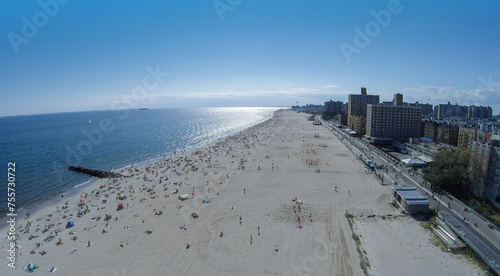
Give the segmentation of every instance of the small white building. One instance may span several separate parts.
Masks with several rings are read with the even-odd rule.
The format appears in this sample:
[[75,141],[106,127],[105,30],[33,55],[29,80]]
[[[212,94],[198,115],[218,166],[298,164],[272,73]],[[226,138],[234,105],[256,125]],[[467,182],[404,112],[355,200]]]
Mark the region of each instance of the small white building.
[[403,213],[409,214],[418,213],[425,213],[429,212],[429,208],[430,202],[427,197],[422,196],[417,190],[417,188],[405,187],[394,187],[392,195],[392,204],[397,208]]

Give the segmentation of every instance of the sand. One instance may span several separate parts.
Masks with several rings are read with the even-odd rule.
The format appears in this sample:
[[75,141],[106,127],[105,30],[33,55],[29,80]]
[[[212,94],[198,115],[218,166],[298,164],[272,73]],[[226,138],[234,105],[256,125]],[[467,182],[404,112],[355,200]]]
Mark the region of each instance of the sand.
[[360,237],[361,245],[361,251],[366,253],[370,267],[370,275],[396,275],[404,273],[406,275],[477,275],[481,271],[480,267],[475,264],[463,255],[444,251],[441,247],[437,246],[439,239],[427,229],[421,226],[419,221],[414,218],[406,216],[388,217],[382,218],[378,216],[370,218],[362,217],[356,217],[353,224],[354,232]]
[[[39,266],[35,273],[44,273],[52,267],[58,267],[54,274],[65,275],[302,275],[364,275],[348,221],[345,216],[346,210],[365,210],[376,215],[399,215],[398,211],[390,205],[390,188],[381,185],[372,174],[367,174],[364,166],[326,127],[314,125],[306,119],[307,115],[286,110],[276,112],[273,118],[261,124],[192,152],[123,172],[128,177],[116,180],[104,179],[98,181],[72,196],[38,210],[27,219],[18,217],[18,254],[15,270],[8,267],[6,258],[1,259],[0,275],[12,275],[25,274],[22,268],[30,262]],[[394,269],[393,257],[398,255],[399,240],[407,241],[408,237],[397,237],[397,241],[384,247],[369,238],[363,240],[376,275],[389,275],[407,272],[402,261],[414,264],[423,269],[435,260],[426,258],[417,259],[407,258],[399,262],[400,270]],[[436,266],[431,275],[447,275],[452,271],[480,271],[461,258],[443,251],[441,258],[448,266]],[[424,254],[435,252],[437,247],[415,234]],[[82,197],[88,212],[78,217],[79,205]],[[384,234],[384,227],[374,227],[373,237]],[[8,242],[6,237],[2,242],[2,249],[7,257]],[[71,229],[64,228],[70,219],[76,223]],[[182,201],[177,197],[186,193],[190,198]],[[112,219],[104,221],[106,213],[111,213]],[[410,219],[395,222],[405,226]],[[122,210],[116,210],[119,202],[125,206]],[[303,204],[296,204],[295,198],[302,199]],[[127,199],[116,199],[122,193]],[[197,218],[192,217],[193,212],[200,213]],[[90,221],[96,217],[102,217],[97,221]],[[56,245],[60,237],[62,244]],[[301,227],[296,227],[300,219]]]

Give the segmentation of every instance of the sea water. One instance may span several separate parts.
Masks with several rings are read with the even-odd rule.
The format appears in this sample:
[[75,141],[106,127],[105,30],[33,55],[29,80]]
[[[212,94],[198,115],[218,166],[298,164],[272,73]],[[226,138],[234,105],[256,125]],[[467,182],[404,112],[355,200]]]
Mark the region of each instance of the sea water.
[[[232,107],[230,108],[197,108],[99,111],[64,113],[5,117],[0,118],[0,163],[4,168],[2,178],[7,179],[7,167],[9,162],[15,162],[16,168],[15,202],[18,208],[26,207],[71,190],[88,182],[91,177],[66,170],[69,165],[107,171],[121,168],[184,150],[191,150],[267,120],[277,108],[263,107]],[[7,212],[7,181],[2,181],[0,211],[2,218]]]

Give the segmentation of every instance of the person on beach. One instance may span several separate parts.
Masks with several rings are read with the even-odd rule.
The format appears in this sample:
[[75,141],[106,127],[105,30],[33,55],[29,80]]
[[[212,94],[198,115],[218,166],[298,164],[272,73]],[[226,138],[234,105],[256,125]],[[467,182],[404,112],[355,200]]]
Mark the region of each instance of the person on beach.
[[223,232],[221,230],[220,235],[221,238],[223,236]]
[[260,237],[260,226],[258,226],[258,234]]
[[252,234],[250,234],[250,244],[252,244],[253,240]]
[[242,222],[242,217],[240,215],[239,219],[239,223],[241,226]]

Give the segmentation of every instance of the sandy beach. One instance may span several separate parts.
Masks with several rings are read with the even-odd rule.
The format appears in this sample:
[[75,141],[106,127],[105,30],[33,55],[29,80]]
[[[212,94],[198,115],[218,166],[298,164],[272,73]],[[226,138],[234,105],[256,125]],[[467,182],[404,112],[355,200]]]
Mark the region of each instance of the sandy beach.
[[[330,131],[307,120],[308,115],[285,110],[276,112],[270,120],[192,152],[121,172],[124,178],[98,180],[72,196],[62,198],[56,203],[35,212],[27,219],[20,212],[17,223],[18,245],[15,269],[10,268],[5,257],[1,258],[0,275],[25,275],[23,267],[29,263],[37,265],[36,274],[45,274],[53,267],[57,268],[53,275],[358,275],[364,275],[349,222],[345,216],[347,210],[364,210],[376,216],[401,215],[390,203],[390,187],[382,186],[366,168]],[[371,263],[370,275],[477,275],[480,269],[460,255],[443,251],[429,241],[431,234],[410,217],[388,220],[375,219],[366,221],[362,218],[355,218],[355,225],[362,236],[362,244]],[[2,250],[7,257],[8,242],[6,234],[2,239]],[[66,228],[68,221],[76,223],[73,227]],[[120,203],[124,209],[117,210]],[[112,217],[106,221],[106,214]]]

